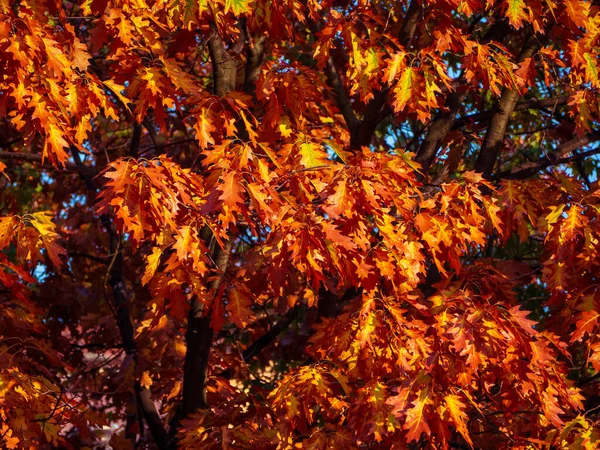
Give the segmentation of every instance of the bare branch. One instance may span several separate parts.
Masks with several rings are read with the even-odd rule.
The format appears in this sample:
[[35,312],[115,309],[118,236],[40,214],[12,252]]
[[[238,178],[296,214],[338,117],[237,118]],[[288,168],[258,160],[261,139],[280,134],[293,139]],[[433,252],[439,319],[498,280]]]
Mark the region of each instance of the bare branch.
[[[561,96],[559,97],[554,97],[543,99],[532,99],[520,102],[517,103],[513,111],[513,112],[526,110],[529,109],[541,109],[551,107],[556,107],[561,106],[567,103],[569,96]],[[453,129],[457,129],[466,125],[483,121],[489,120],[495,112],[491,110],[476,113],[465,116],[456,120]]]
[[504,171],[495,176],[496,179],[523,179],[531,177],[541,170],[551,166],[579,161],[593,155],[600,154],[600,147],[588,150],[569,157],[560,157],[556,155],[564,155],[590,143],[595,142],[600,140],[600,133],[596,133],[581,138],[577,138],[567,142],[558,148],[553,157],[545,156],[536,162],[529,162],[521,165],[510,170]]
[[[11,161],[42,162],[44,157],[40,154],[19,152],[14,152],[0,151],[0,160]],[[58,172],[62,171],[66,171],[80,173],[85,173],[93,176],[97,173],[95,168],[83,165],[80,166],[74,163],[66,162],[63,169],[57,168],[49,164],[43,163],[42,168],[50,170],[54,170]]]
[[93,255],[89,254],[85,252],[77,251],[68,251],[67,254],[71,257],[81,257],[94,261],[104,264],[108,264],[109,260],[106,258]]
[[[120,239],[107,215],[102,215],[101,220],[109,236],[110,255],[114,255],[109,265],[108,270],[110,277],[109,281],[112,288],[114,303],[116,307],[116,319],[124,350],[137,364],[138,354],[134,334],[134,330],[130,315],[129,306],[123,271],[123,257],[119,249]],[[168,446],[168,435],[156,407],[152,401],[150,391],[136,382],[135,386],[135,395],[142,409],[143,415],[149,426],[150,431],[156,444],[160,450],[166,450]],[[83,166],[77,147],[71,146],[70,150],[78,171],[90,193],[96,193],[98,188],[91,176],[79,169]]]

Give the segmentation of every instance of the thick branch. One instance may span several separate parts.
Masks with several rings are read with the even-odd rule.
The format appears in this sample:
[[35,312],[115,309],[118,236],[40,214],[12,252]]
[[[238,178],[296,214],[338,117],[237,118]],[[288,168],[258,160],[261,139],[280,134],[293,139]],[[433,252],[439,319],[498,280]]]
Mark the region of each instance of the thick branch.
[[456,114],[461,106],[466,94],[463,92],[455,92],[448,95],[446,102],[447,110],[438,114],[432,123],[428,133],[418,149],[415,159],[422,167],[422,172],[426,174],[434,160],[443,140],[451,129],[454,123]]
[[82,257],[106,265],[110,263],[109,259],[89,254],[85,252],[79,251],[68,251],[67,253],[69,257]]
[[130,146],[129,152],[129,156],[136,159],[138,155],[142,132],[142,128],[140,124],[136,122],[133,126],[133,134]]
[[267,41],[266,36],[262,36],[258,39],[252,40],[250,33],[246,26],[245,32],[247,49],[247,58],[245,72],[244,84],[243,88],[245,93],[254,94],[256,88],[255,83],[260,74],[260,69],[263,61],[266,44]]
[[236,73],[237,64],[235,58],[228,54],[221,37],[215,27],[213,30],[213,35],[210,39],[208,45],[213,68],[214,93],[218,96],[222,96],[234,90],[235,89]]
[[290,326],[293,321],[297,318],[299,313],[302,309],[302,305],[298,305],[291,309],[274,325],[243,352],[243,361],[247,363],[275,340],[279,334],[280,334]]
[[355,114],[340,77],[334,64],[333,60],[330,56],[326,62],[326,74],[329,86],[332,88],[335,93],[338,106],[343,116],[347,126],[350,131],[351,135],[355,135],[359,122]]
[[[544,108],[561,106],[567,103],[569,96],[562,96],[560,97],[555,97],[543,99],[531,99],[526,101],[518,102],[513,111],[514,112],[530,109],[542,109]],[[489,120],[493,115],[495,111],[491,110],[467,115],[456,120],[455,124],[453,126],[453,130],[469,124]]]
[[[38,162],[42,162],[43,158],[41,154],[30,153],[14,152],[0,151],[0,160],[10,161],[11,160],[15,161]],[[73,163],[67,162],[62,170],[79,173],[85,173],[93,176],[97,173],[94,168],[82,165],[79,166]],[[53,166],[48,164],[44,164],[43,168],[60,171],[62,169],[58,169]]]
[[[188,325],[186,333],[186,353],[184,365],[183,396],[181,404],[172,424],[172,429],[176,429],[179,421],[184,417],[208,406],[206,395],[206,386],[208,362],[214,334],[211,327],[212,305],[206,310],[199,298],[193,298],[188,318]],[[214,33],[208,44],[213,69],[214,85],[214,91],[216,95],[223,96],[235,89],[237,66],[236,60],[227,50],[217,31],[213,29]],[[212,301],[220,301],[216,297],[228,266],[232,243],[231,236],[222,249],[218,244],[212,252],[212,258],[215,263],[216,276],[208,286],[209,291],[214,296]],[[251,93],[261,64],[266,40],[260,39],[252,45],[249,44],[244,89]],[[201,235],[206,242],[208,248],[212,235],[207,226]],[[243,123],[238,129],[243,130]],[[243,34],[247,34],[247,30],[243,30]],[[246,40],[251,38],[246,36]]]
[[[455,91],[447,96],[445,104],[445,110],[440,111],[432,122],[425,138],[418,149],[415,160],[421,164],[423,173],[427,174],[432,164],[443,141],[449,132],[455,125],[456,121],[455,117],[461,106],[466,96],[466,91]],[[488,42],[492,40],[502,40],[509,26],[506,20],[501,19],[496,21],[488,30],[482,40],[482,43]],[[462,84],[466,82],[463,74],[459,79]]]
[[[490,177],[499,155],[509,121],[519,98],[519,91],[506,88],[503,91],[501,98],[493,113],[479,154],[475,164],[475,170],[482,173],[484,177]],[[518,59],[519,62],[534,55],[537,45],[529,35]]]
[[[128,301],[123,272],[123,258],[119,248],[120,240],[107,215],[102,215],[101,220],[103,225],[106,229],[109,236],[110,255],[114,255],[109,265],[109,282],[112,288],[114,305],[116,309],[116,320],[125,353],[133,357],[136,364],[138,357],[133,325],[131,321]],[[168,449],[168,436],[159,414],[152,400],[150,391],[136,383],[135,388],[136,397],[142,409],[144,418],[148,424],[155,442],[159,449],[164,450]],[[98,189],[92,177],[80,169],[83,165],[78,151],[75,147],[71,147],[71,153],[80,174],[86,186],[91,193],[96,193]]]
[[[330,55],[326,61],[325,72],[328,85],[334,92],[337,105],[343,116],[350,133],[352,141],[356,138],[357,133],[360,122],[356,116],[353,109],[349,98],[346,92],[341,78],[333,60]],[[308,24],[311,32],[315,37],[320,30],[319,25],[312,20],[308,18]]]
[[523,179],[528,178],[534,175],[539,171],[548,167],[556,165],[579,161],[587,157],[600,154],[600,147],[583,152],[577,154],[569,157],[560,157],[578,149],[583,146],[600,140],[600,133],[595,133],[579,138],[574,139],[563,144],[557,148],[555,152],[550,155],[542,157],[536,162],[529,162],[521,165],[510,170],[504,171],[498,174],[495,179]]

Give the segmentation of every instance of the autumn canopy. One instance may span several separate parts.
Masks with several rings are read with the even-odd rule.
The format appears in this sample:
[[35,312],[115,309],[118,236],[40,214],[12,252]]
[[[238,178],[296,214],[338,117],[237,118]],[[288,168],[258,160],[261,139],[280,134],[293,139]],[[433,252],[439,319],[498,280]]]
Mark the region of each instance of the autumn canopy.
[[0,0],[0,447],[8,449],[224,449],[501,449],[597,449],[600,445],[600,157],[600,2],[579,0]]

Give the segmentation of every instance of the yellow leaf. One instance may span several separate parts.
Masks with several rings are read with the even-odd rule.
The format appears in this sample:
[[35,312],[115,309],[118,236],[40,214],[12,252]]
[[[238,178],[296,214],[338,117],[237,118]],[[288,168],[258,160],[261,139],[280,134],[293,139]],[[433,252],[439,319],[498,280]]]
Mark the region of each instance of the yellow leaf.
[[286,138],[291,136],[293,130],[286,126],[288,125],[284,124],[280,124],[279,127],[280,132],[283,137]]
[[141,386],[147,389],[149,389],[152,385],[152,380],[148,371],[144,371],[141,378],[140,383]]
[[325,152],[315,143],[306,142],[299,145],[299,153],[301,156],[301,162],[304,167],[308,168],[319,167],[317,166],[327,165],[327,157]]
[[92,127],[90,121],[90,116],[86,113],[81,119],[77,126],[75,138],[78,143],[81,144],[86,140],[89,131],[92,131]]
[[69,146],[68,142],[63,137],[64,134],[62,130],[52,123],[47,124],[47,132],[43,152],[43,159],[48,158],[52,161],[56,161],[60,164],[64,164],[68,159],[69,155],[63,150]]
[[155,247],[152,252],[147,258],[147,263],[146,268],[144,274],[142,278],[142,284],[146,285],[154,275],[158,267],[162,251],[159,247]]
[[128,112],[130,112],[128,105],[130,101],[127,97],[123,96],[120,92],[124,90],[124,86],[120,85],[109,79],[104,81],[103,80],[103,84],[108,87],[121,102]]
[[452,420],[457,430],[470,445],[473,448],[473,444],[469,435],[468,430],[466,425],[467,415],[464,410],[465,410],[465,404],[461,400],[459,396],[453,394],[445,395],[444,401],[449,413]]
[[385,68],[382,80],[384,83],[391,84],[395,79],[397,75],[405,66],[405,62],[406,52],[396,52],[387,62],[387,67]]
[[239,15],[245,13],[250,13],[250,8],[251,0],[225,0],[225,13],[232,11],[234,15]]
[[216,131],[216,127],[212,126],[212,116],[209,116],[209,110],[206,108],[202,108],[200,112],[196,117],[196,123],[194,124],[194,128],[196,132],[196,138],[198,141],[201,148],[203,149],[207,148],[208,144],[216,144],[212,136],[212,132]]
[[413,67],[408,67],[403,72],[399,81],[393,91],[394,93],[394,100],[393,105],[395,112],[400,112],[404,110],[413,95],[413,88],[416,76]]
[[50,259],[56,268],[60,268],[62,265],[61,257],[66,257],[67,255],[66,250],[57,244],[56,243],[58,237],[55,230],[55,225],[51,221],[52,216],[46,212],[39,212],[32,215],[34,219],[30,222],[40,234],[41,239]]

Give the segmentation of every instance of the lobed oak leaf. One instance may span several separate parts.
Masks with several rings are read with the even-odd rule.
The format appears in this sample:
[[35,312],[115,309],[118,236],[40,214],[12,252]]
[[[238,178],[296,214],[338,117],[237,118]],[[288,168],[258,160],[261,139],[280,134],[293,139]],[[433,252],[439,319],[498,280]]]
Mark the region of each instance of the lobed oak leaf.
[[228,292],[228,301],[225,309],[229,314],[230,320],[234,323],[241,329],[246,328],[248,324],[252,322],[254,315],[252,309],[253,301],[249,293],[242,286],[231,288]]
[[383,82],[389,85],[395,81],[397,74],[401,72],[406,66],[405,60],[407,55],[405,52],[400,51],[393,54],[391,58],[387,61],[387,65],[384,71],[382,79]]
[[593,331],[597,325],[600,317],[600,313],[596,311],[592,311],[586,312],[585,311],[581,313],[581,318],[577,321],[575,326],[575,330],[571,336],[570,343],[582,340],[586,332],[591,336]]
[[250,7],[254,0],[225,0],[225,12],[233,12],[233,14],[237,16],[243,14],[250,13],[251,9]]
[[393,90],[394,94],[393,107],[396,113],[402,112],[407,106],[409,102],[414,96],[414,91],[417,80],[414,67],[408,67],[403,70],[400,80],[397,83]]
[[431,431],[425,416],[425,409],[427,405],[431,403],[431,399],[427,395],[426,391],[421,391],[417,399],[413,400],[412,407],[407,408],[405,414],[406,418],[403,427],[404,430],[408,430],[405,438],[407,443],[420,440],[422,434],[430,435]]
[[92,127],[90,119],[91,119],[90,115],[85,114],[80,120],[77,125],[76,130],[75,139],[77,143],[82,144],[87,138],[89,132],[92,131]]
[[[6,423],[2,423],[2,427],[0,431],[2,438],[2,445],[7,447],[7,449],[11,450],[19,448],[19,443],[22,441],[17,437],[13,435],[13,431]],[[4,414],[3,410],[0,410],[0,413]]]
[[560,428],[564,423],[560,416],[566,412],[559,406],[559,401],[555,395],[555,389],[551,387],[549,390],[543,392],[541,396],[542,404],[542,408],[545,416],[551,421],[553,425]]
[[122,85],[120,85],[110,79],[107,79],[102,82],[117,98],[122,104],[128,112],[131,112],[128,105],[130,100],[121,93],[126,88]]
[[529,342],[531,350],[531,363],[530,361],[532,367],[539,366],[543,366],[554,360],[555,358],[551,351],[545,343],[540,341],[533,341]]
[[369,311],[366,318],[361,321],[361,325],[358,337],[360,345],[363,349],[366,345],[372,346],[371,336],[377,327],[379,321],[378,320],[374,311]]
[[256,204],[258,206],[257,210],[264,215],[268,221],[274,214],[273,210],[267,203],[268,198],[269,200],[269,195],[266,193],[261,185],[254,183],[248,183],[245,187],[251,198]]
[[72,73],[71,63],[62,50],[58,46],[57,42],[42,35],[41,39],[45,48],[48,61],[48,66],[53,69],[56,76],[70,78]]
[[231,212],[244,203],[244,200],[241,194],[245,191],[239,182],[237,174],[235,171],[229,171],[222,178],[222,183],[218,185],[218,189],[223,193],[219,196],[219,200],[223,201],[224,208],[227,208],[227,213]]
[[202,108],[199,114],[196,115],[196,122],[194,125],[194,129],[196,132],[196,137],[202,149],[207,148],[209,144],[215,144],[215,141],[211,134],[217,129],[212,123],[212,115],[209,114],[209,108]]
[[43,158],[49,158],[52,162],[56,162],[59,166],[65,164],[69,157],[64,149],[69,147],[68,143],[64,138],[65,133],[59,127],[52,123],[48,123],[46,130],[46,137],[43,150]]
[[456,427],[457,430],[469,444],[472,448],[474,447],[468,431],[467,424],[468,417],[465,412],[466,406],[458,395],[453,394],[449,394],[444,397],[444,403],[449,412],[452,421]]
[[509,23],[515,28],[518,29],[523,26],[523,20],[527,20],[528,16],[525,10],[527,4],[526,4],[525,0],[504,0],[505,16],[509,19]]
[[248,138],[253,144],[257,144],[257,140],[258,134],[255,130],[255,126],[258,125],[255,117],[251,115],[249,116],[253,121],[255,125],[254,128],[246,116],[243,109],[239,109],[238,112],[244,123],[246,132],[248,136]]
[[11,242],[21,225],[20,220],[18,216],[10,216],[6,217],[0,217],[0,250],[6,248]]
[[587,28],[587,22],[590,10],[590,4],[587,2],[579,0],[564,0],[564,4],[567,17],[574,22],[577,27]]
[[319,145],[311,142],[306,142],[301,144],[298,148],[299,153],[301,157],[300,161],[303,166],[307,168],[313,168],[322,166],[328,164],[327,157],[326,153],[322,150]]
[[527,316],[532,312],[524,310],[521,310],[519,305],[512,307],[509,311],[514,321],[522,328],[530,334],[535,336],[539,332],[532,327],[538,323],[533,320],[527,319]]
[[159,264],[162,253],[162,249],[158,247],[154,247],[151,254],[146,258],[147,263],[142,279],[142,284],[146,285],[152,278],[155,274]]
[[176,250],[177,256],[181,261],[187,259],[188,255],[195,250],[195,244],[197,239],[195,235],[196,235],[198,231],[189,226],[183,226],[178,231],[176,237],[176,241],[173,247]]
[[61,267],[63,263],[61,258],[66,258],[67,254],[66,250],[57,244],[58,236],[56,233],[56,225],[51,221],[52,215],[47,212],[39,212],[32,215],[33,219],[30,223],[37,229],[39,233],[45,248],[53,264],[57,269]]
[[551,289],[559,290],[563,290],[568,284],[571,277],[564,261],[552,261],[552,263],[548,262],[542,270],[542,273],[547,281],[548,284]]

